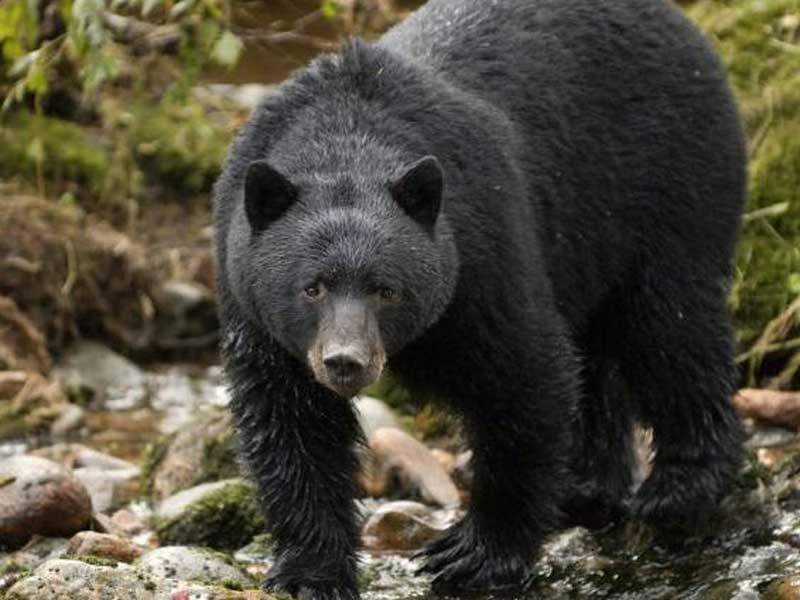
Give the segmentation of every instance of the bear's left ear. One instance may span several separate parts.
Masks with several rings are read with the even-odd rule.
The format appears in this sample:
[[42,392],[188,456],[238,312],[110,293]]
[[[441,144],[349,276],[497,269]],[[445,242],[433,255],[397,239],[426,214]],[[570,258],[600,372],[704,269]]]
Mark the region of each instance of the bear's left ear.
[[245,208],[248,220],[254,231],[261,231],[284,213],[295,200],[297,196],[296,188],[292,184],[285,176],[276,170],[265,160],[259,160],[249,163],[245,179],[244,193]]
[[412,218],[428,229],[432,229],[435,223],[441,208],[444,178],[442,169],[438,160],[432,156],[426,156],[412,164],[403,175],[390,184],[390,191],[397,204]]

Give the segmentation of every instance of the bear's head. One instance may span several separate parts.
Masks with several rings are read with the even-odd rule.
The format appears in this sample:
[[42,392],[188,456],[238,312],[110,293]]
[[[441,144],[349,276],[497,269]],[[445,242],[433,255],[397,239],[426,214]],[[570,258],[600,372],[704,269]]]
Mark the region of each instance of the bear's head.
[[457,269],[455,247],[442,210],[444,182],[442,167],[434,157],[428,156],[401,167],[389,177],[370,174],[356,176],[348,172],[289,176],[265,160],[252,161],[246,172],[240,225],[228,243],[238,248],[229,254],[228,269],[238,280],[237,299],[254,320],[268,330],[288,351],[307,364],[318,382],[346,398],[352,397],[379,377],[388,357],[397,352],[440,318],[454,293]]

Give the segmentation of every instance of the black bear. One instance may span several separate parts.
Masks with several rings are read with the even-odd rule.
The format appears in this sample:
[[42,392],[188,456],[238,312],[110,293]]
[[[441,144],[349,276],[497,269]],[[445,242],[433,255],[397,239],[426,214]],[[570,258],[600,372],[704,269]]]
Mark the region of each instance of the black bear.
[[740,120],[720,62],[700,32],[667,0],[433,0],[373,44],[352,40],[338,54],[320,57],[263,101],[235,142],[214,194],[224,355],[242,452],[260,488],[260,499],[278,548],[266,586],[307,599],[357,599],[356,562],[359,528],[353,505],[358,464],[354,450],[362,434],[349,399],[386,369],[411,390],[439,398],[460,416],[474,452],[474,486],[467,516],[424,552],[425,566],[438,593],[515,592],[528,586],[537,549],[566,513],[625,501],[631,486],[631,426],[636,419],[653,428],[656,453],[652,472],[628,503],[634,516],[664,525],[691,519],[715,506],[740,464],[742,432],[729,400],[736,382],[726,295],[745,187],[745,153]]

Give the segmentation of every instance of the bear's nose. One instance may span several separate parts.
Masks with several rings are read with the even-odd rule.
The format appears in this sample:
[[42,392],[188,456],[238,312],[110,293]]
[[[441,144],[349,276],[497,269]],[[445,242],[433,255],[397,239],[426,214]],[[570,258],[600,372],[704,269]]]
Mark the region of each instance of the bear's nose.
[[335,379],[344,380],[349,380],[358,377],[361,372],[365,369],[366,364],[353,353],[341,352],[335,352],[323,358],[323,363],[328,371]]

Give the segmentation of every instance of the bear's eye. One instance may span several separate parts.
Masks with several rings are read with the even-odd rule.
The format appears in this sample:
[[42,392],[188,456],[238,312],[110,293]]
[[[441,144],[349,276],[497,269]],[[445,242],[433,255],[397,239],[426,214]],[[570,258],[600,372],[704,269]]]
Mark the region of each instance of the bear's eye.
[[394,300],[396,297],[396,291],[389,287],[383,287],[379,289],[379,294],[382,300]]
[[306,287],[303,291],[303,295],[306,299],[311,300],[317,300],[323,295],[324,289],[321,284],[313,284]]

